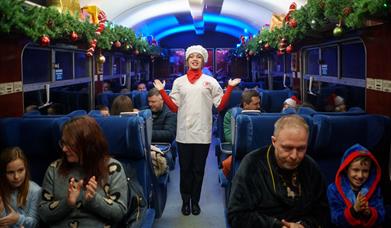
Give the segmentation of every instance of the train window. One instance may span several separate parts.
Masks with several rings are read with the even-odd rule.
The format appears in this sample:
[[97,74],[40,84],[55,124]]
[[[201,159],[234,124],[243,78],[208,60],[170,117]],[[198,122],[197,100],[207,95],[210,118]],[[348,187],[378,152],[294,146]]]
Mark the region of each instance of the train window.
[[79,78],[86,77],[90,76],[90,74],[88,58],[85,53],[77,52],[75,52],[75,78]]
[[204,67],[206,71],[204,73],[210,74],[214,74],[214,64],[213,66],[214,60],[214,52],[213,48],[207,48],[209,58],[208,56],[208,61],[209,62],[205,63]]
[[284,71],[284,59],[283,55],[281,55],[273,54],[272,62],[273,60],[272,67],[272,74],[275,75],[282,75]]
[[73,79],[73,52],[65,51],[55,51],[55,66],[54,64],[55,72],[55,79],[56,81]]
[[118,56],[114,56],[113,59],[114,59],[112,67],[112,75],[116,75],[120,74],[121,70],[121,63],[120,58],[122,57]]
[[319,75],[319,49],[317,48],[313,49],[310,49],[305,52],[305,72],[306,74],[315,75]]
[[286,73],[290,73],[292,72],[291,67],[291,54],[285,54],[284,57],[284,66],[285,64],[284,71]]
[[184,67],[185,63],[185,50],[183,49],[171,49],[169,52],[170,73],[170,77],[175,77],[174,79],[178,76],[183,74],[185,71]]
[[126,65],[127,67],[126,62],[126,58],[122,56],[121,55],[119,62],[120,60],[120,66],[121,66],[120,70],[120,74],[124,74],[128,73],[126,71]]
[[341,47],[341,55],[342,61],[341,65],[342,67],[341,71],[342,73],[342,77],[347,78],[365,79],[365,52],[364,47],[362,43],[351,43],[349,44],[342,44]]
[[105,61],[103,65],[103,75],[111,75],[112,73],[112,66],[111,68],[112,61],[111,57],[112,57],[109,53],[105,53],[104,55],[105,57]]
[[51,51],[48,49],[32,49],[26,48],[23,54],[23,83],[25,84],[51,81],[51,55]]
[[337,46],[334,46],[330,47],[325,47],[321,49],[321,53],[320,70],[321,75],[337,77],[338,75],[338,51]]
[[229,50],[231,49],[225,48],[217,48],[216,51],[216,61],[215,59],[216,67],[215,76],[218,81],[224,82],[225,78],[228,74]]

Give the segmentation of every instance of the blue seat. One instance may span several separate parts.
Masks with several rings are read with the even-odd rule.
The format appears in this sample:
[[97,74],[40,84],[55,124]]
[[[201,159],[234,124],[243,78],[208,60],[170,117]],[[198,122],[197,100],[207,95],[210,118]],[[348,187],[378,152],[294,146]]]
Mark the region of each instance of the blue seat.
[[[166,174],[159,177],[155,176],[154,171],[152,167],[152,163],[150,153],[146,153],[150,164],[149,169],[150,169],[149,173],[149,177],[153,187],[152,188],[153,193],[152,194],[152,206],[155,210],[155,218],[160,218],[164,210],[167,198],[167,186],[169,178],[169,173]],[[144,140],[149,152],[152,141],[152,123],[153,125],[152,113],[150,109],[141,110],[138,114],[144,121],[144,131],[146,136]]]
[[266,112],[278,113],[276,112],[281,112],[283,105],[283,104],[285,100],[293,95],[293,93],[290,89],[276,90],[264,90],[262,89],[258,91],[261,93],[262,107]]
[[[325,175],[328,182],[329,183],[333,182],[342,157],[345,151],[351,146],[358,143],[369,149],[378,160],[383,171],[388,170],[388,163],[390,154],[391,122],[389,117],[378,115],[368,115],[335,116],[325,115],[314,115],[313,119],[316,126],[317,126],[316,141],[314,148],[313,158],[317,161]],[[391,184],[388,172],[383,172],[381,184],[383,192],[389,192],[391,189]],[[389,196],[387,200],[391,203],[391,196]]]
[[52,118],[69,117],[71,118],[79,116],[87,115],[87,112],[84,110],[75,110],[65,115],[50,115],[32,114],[26,113],[22,116],[25,118]]
[[316,115],[320,115],[339,116],[344,116],[359,115],[363,115],[367,114],[366,112],[359,107],[354,107],[350,108],[347,112],[318,112],[315,110],[309,107],[300,107],[297,112],[299,114],[303,114],[312,116]]
[[146,91],[132,91],[132,96],[133,104],[135,108],[140,110],[147,109],[149,108],[148,101],[148,92]]
[[31,175],[31,179],[37,183],[41,184],[45,172],[50,163],[60,157],[60,149],[57,142],[61,139],[61,127],[70,117],[60,117],[58,118],[8,118],[0,119],[0,145],[1,149],[11,146],[19,146],[25,153],[29,161]]
[[112,104],[114,99],[118,96],[123,95],[127,96],[132,99],[133,99],[132,95],[131,93],[127,93],[125,94],[121,93],[103,92],[105,93],[101,93],[96,96],[96,104],[99,105],[104,105],[110,108],[111,110],[111,106]]
[[88,113],[89,116],[94,117],[103,117],[103,115],[102,115],[100,110],[90,110]]
[[242,90],[246,88],[253,88],[258,87],[256,88],[261,89],[265,86],[263,86],[263,82],[262,81],[256,82],[247,82],[243,81],[241,82],[240,82],[239,86]]
[[131,174],[130,178],[136,178],[142,187],[143,188],[144,198],[147,199],[148,207],[147,212],[143,221],[141,227],[152,227],[155,214],[155,210],[152,206],[151,202],[153,201],[153,186],[150,177],[151,167],[149,152],[146,143],[146,137],[144,129],[145,124],[144,119],[137,115],[131,116],[117,116],[101,117],[95,116],[96,120],[102,129],[105,136],[109,144],[109,150],[111,155],[122,163],[124,169],[126,169],[128,174]]
[[[233,109],[232,121],[234,125],[233,128],[233,144],[232,155],[233,157],[231,171],[228,177],[228,182],[226,190],[226,197],[229,196],[231,181],[240,165],[241,160],[250,152],[258,148],[261,148],[271,144],[271,136],[273,135],[275,122],[281,117],[288,114],[280,113],[272,113],[250,112],[241,112],[240,108]],[[313,123],[312,117],[305,115],[301,115],[306,121],[309,126],[309,137],[307,153],[311,155],[315,137],[315,127]]]
[[146,156],[145,133],[143,130],[143,119],[136,116],[132,117],[109,116],[104,118],[96,118],[96,120],[102,129],[105,136],[109,144],[109,151],[112,156],[122,162],[127,169],[131,169],[129,173],[135,172],[138,180],[144,191],[145,196],[150,196],[150,187],[148,161]]
[[221,144],[225,142],[226,142],[226,140],[224,136],[224,117],[227,111],[232,108],[240,106],[241,102],[242,91],[238,90],[233,90],[230,97],[229,101],[225,108],[222,111],[218,112],[216,121],[217,141],[215,149],[215,155],[216,155],[219,167],[221,166],[221,160],[223,159],[221,156],[222,153],[221,148]]

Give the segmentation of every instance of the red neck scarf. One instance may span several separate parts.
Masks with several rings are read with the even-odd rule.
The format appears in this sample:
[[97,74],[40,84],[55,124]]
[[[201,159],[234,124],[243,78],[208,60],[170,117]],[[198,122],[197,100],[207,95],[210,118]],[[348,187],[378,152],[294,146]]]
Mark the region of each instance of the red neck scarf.
[[201,77],[202,73],[201,69],[189,69],[187,72],[187,77],[190,83],[193,84]]

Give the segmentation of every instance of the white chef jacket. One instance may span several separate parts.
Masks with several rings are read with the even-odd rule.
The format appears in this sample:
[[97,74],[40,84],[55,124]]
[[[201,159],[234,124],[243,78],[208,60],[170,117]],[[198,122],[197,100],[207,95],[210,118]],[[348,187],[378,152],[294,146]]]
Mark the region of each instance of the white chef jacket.
[[218,107],[224,94],[223,90],[215,78],[202,74],[200,78],[192,85],[187,78],[187,75],[181,76],[174,81],[172,90],[169,96],[178,107],[177,118],[177,128],[176,141],[183,143],[208,144],[211,143],[212,117],[212,105]]

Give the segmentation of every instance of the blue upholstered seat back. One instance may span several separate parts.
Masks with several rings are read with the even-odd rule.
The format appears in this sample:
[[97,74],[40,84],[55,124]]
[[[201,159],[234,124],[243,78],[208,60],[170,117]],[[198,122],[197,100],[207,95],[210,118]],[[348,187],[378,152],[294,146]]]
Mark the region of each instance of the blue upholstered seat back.
[[132,91],[132,96],[133,104],[135,108],[140,110],[147,109],[149,108],[148,101],[148,92],[146,91]]
[[122,162],[127,167],[133,168],[128,173],[135,173],[139,182],[143,188],[145,196],[149,196],[150,188],[149,171],[148,166],[149,164],[146,155],[147,150],[145,146],[145,141],[144,120],[138,116],[128,116],[124,117],[116,116],[111,116],[107,117],[97,117],[96,119],[102,130],[109,144],[109,151],[112,156]]
[[338,116],[346,116],[359,115],[363,115],[367,114],[365,111],[358,107],[354,107],[350,108],[347,112],[318,112],[315,110],[309,107],[300,107],[297,112],[297,113],[302,114],[311,115],[309,116],[319,115]]
[[224,117],[227,111],[232,108],[237,107],[239,107],[241,103],[241,99],[242,91],[238,90],[233,90],[232,92],[228,103],[224,109],[218,113],[217,122],[217,136],[220,140],[220,142],[222,142],[226,141],[224,138],[224,124],[223,126],[224,121]]
[[[275,122],[282,116],[287,114],[281,113],[251,113],[253,112],[237,114],[239,109],[234,110],[236,117],[234,129],[233,156],[233,170],[232,174],[234,175],[241,161],[245,155],[254,150],[271,144],[271,136],[273,135],[274,127]],[[301,116],[305,119],[309,127],[309,134],[307,154],[311,155],[313,146],[315,139],[315,127],[313,121],[311,117],[306,115]]]
[[87,112],[84,110],[75,110],[65,115],[42,115],[37,113],[35,114],[26,113],[22,116],[25,118],[54,118],[67,117],[71,118],[79,116],[87,115]]
[[281,112],[283,105],[283,104],[285,100],[293,95],[292,91],[290,89],[276,90],[261,90],[263,89],[259,90],[261,97],[262,101],[261,105],[262,109],[266,111],[267,112],[272,112],[274,113]]
[[41,184],[45,171],[51,162],[60,157],[58,142],[61,138],[61,127],[70,117],[60,117],[58,118],[10,118],[0,119],[1,149],[10,146],[19,146],[24,152],[28,158],[31,172],[31,179],[40,184]]
[[337,116],[323,115],[314,115],[313,119],[314,123],[317,127],[316,141],[313,156],[319,164],[326,175],[327,180],[331,182],[334,180],[336,172],[340,164],[340,161],[345,151],[354,144],[358,143],[369,149],[377,157],[384,168],[386,168],[388,162],[390,147],[390,120],[388,117],[377,115],[371,115],[366,115]]
[[96,96],[96,104],[99,105],[104,105],[110,108],[111,110],[111,106],[112,104],[114,99],[118,96],[123,95],[127,96],[132,99],[132,94],[130,93],[119,93],[103,92],[105,93],[101,93]]

